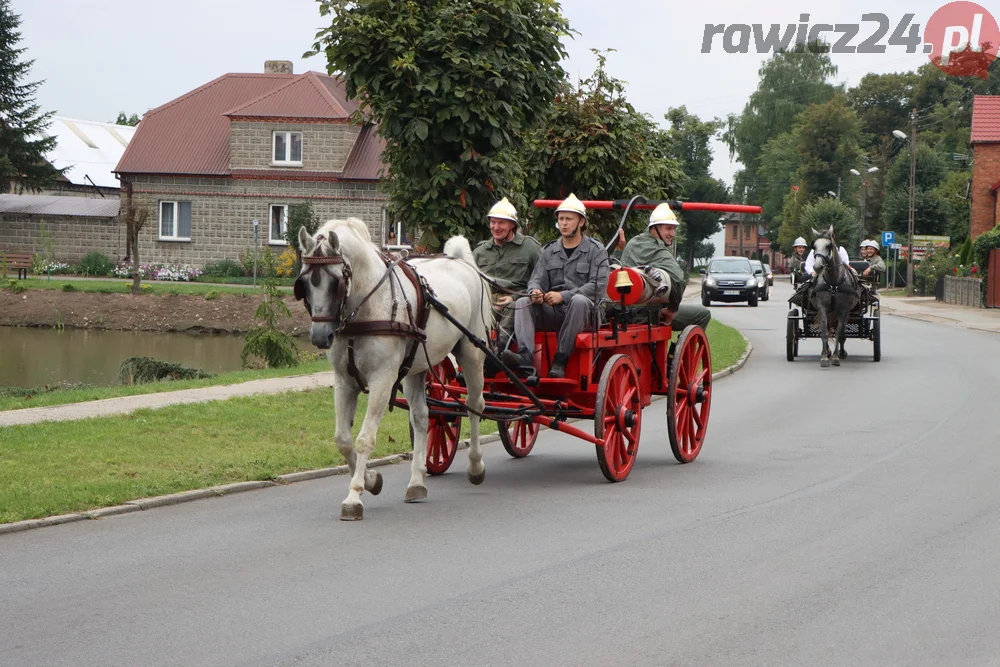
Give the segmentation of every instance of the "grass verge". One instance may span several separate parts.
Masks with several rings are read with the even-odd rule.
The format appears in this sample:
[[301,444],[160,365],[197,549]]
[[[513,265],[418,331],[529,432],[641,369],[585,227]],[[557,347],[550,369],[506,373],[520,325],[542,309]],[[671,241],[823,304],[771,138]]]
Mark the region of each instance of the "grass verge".
[[712,358],[712,372],[717,372],[736,363],[745,351],[747,343],[742,334],[737,330],[713,319],[709,324],[707,331]]
[[[126,415],[65,422],[48,422],[0,429],[0,524],[115,505],[131,500],[240,481],[272,479],[285,473],[340,465],[344,461],[332,443],[333,407],[329,390],[315,390],[141,410]],[[715,372],[736,362],[745,350],[745,341],[737,330],[713,321],[708,330]],[[374,457],[410,451],[407,411],[397,410],[386,414],[378,434]],[[236,382],[240,372],[205,380],[172,382],[136,387],[116,387],[85,391],[103,392],[101,398],[217,384],[224,378]],[[325,360],[285,371],[249,371],[250,379],[327,369]],[[368,397],[361,395],[353,433],[358,433]],[[482,422],[484,434],[496,431],[495,422]],[[468,420],[463,420],[463,436],[468,437]]]
[[295,367],[237,371],[219,374],[211,378],[194,380],[167,381],[131,386],[92,387],[72,389],[62,389],[23,396],[0,396],[0,411],[27,408],[60,405],[127,396],[158,393],[186,389],[236,384],[253,380],[309,374],[329,370],[330,366],[325,357],[318,360],[303,363]]

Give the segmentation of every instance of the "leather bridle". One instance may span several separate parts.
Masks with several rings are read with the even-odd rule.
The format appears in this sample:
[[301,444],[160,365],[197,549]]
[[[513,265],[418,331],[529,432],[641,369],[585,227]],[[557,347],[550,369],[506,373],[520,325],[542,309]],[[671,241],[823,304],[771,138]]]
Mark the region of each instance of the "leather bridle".
[[[303,256],[302,261],[304,268],[294,283],[293,292],[296,300],[303,300],[312,322],[327,322],[338,324],[349,294],[352,272],[349,260],[341,254],[332,256]],[[313,316],[311,305],[306,297],[304,281],[307,275],[312,274],[310,278],[314,287],[318,286],[320,275],[313,272],[316,267],[324,267],[337,264],[343,265],[342,274],[342,279],[338,280],[327,270],[323,268],[326,273],[337,282],[336,295],[338,306],[335,316]]]

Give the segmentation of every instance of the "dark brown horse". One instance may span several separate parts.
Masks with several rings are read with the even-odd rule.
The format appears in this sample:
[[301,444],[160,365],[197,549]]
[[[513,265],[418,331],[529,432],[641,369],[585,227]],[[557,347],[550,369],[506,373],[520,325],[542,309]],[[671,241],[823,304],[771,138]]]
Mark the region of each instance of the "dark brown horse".
[[[811,294],[810,300],[816,312],[816,323],[820,329],[822,342],[821,367],[829,367],[832,359],[833,366],[840,366],[840,360],[847,356],[844,346],[846,335],[846,326],[851,313],[859,303],[859,284],[857,276],[853,270],[841,260],[834,234],[833,226],[824,232],[812,230],[817,237],[813,244],[814,270],[817,275],[816,282]],[[836,322],[835,353],[831,354],[829,342],[829,328]]]

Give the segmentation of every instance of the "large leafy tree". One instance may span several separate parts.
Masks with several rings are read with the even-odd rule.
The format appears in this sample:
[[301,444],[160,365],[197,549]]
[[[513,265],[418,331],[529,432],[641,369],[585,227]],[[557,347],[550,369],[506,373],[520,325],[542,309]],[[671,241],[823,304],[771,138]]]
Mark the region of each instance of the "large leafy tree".
[[860,153],[858,144],[861,136],[861,126],[853,111],[847,107],[843,95],[837,95],[826,103],[810,105],[803,113],[797,128],[799,157],[798,180],[802,193],[808,198],[820,196],[829,191],[841,191],[843,178],[859,161]]
[[[945,191],[940,189],[948,175],[947,162],[942,154],[925,145],[918,143],[916,153],[914,204],[914,234],[944,234],[948,228],[949,203],[945,199]],[[893,163],[886,177],[886,193],[881,212],[881,219],[885,229],[905,234],[908,229],[910,151],[902,151]]]
[[[650,117],[637,111],[624,96],[624,84],[606,72],[606,55],[597,51],[598,66],[593,75],[575,87],[566,84],[562,87],[541,127],[530,138],[523,156],[526,173],[526,190],[532,198],[561,198],[572,192],[582,199],[619,199],[641,194],[651,199],[678,195],[682,175],[679,163],[669,155],[670,140]],[[606,240],[618,223],[617,214],[593,212],[591,230]],[[551,211],[534,211],[531,215],[537,221],[546,221],[535,228],[543,238],[551,228]]]
[[6,192],[9,186],[18,192],[39,190],[52,183],[61,172],[47,161],[46,156],[56,145],[56,137],[44,135],[54,112],[42,113],[34,97],[42,82],[25,82],[34,61],[22,59],[26,49],[18,46],[21,39],[19,28],[22,19],[11,9],[9,0],[0,0],[0,185],[1,190]]
[[833,226],[838,244],[843,246],[851,253],[850,245],[857,237],[859,230],[859,223],[854,209],[842,201],[831,197],[823,197],[813,201],[803,207],[797,225],[796,236],[803,236],[808,240],[814,237],[812,230],[825,231],[828,227]]
[[433,232],[425,238],[426,245],[436,245],[441,236],[456,233],[479,234],[486,211],[500,195],[509,195],[518,176],[517,152],[522,141],[548,109],[565,76],[559,61],[566,55],[559,39],[570,31],[557,2],[548,0],[319,0],[321,15],[330,18],[330,25],[317,33],[311,54],[325,53],[329,72],[343,74],[348,95],[364,105],[364,118],[379,123],[379,132],[386,142],[383,158],[388,166],[386,183],[393,216]]
[[892,143],[892,131],[908,128],[913,97],[919,78],[913,71],[904,73],[866,74],[856,86],[848,90],[846,95],[848,104],[855,112],[863,125],[864,133],[862,148],[871,153],[883,154],[887,153]]
[[765,145],[769,140],[789,130],[797,117],[809,104],[826,102],[838,89],[827,81],[837,71],[828,54],[829,46],[822,43],[811,43],[801,50],[776,52],[759,70],[757,87],[739,116],[732,114],[728,117],[726,133],[722,134],[732,153],[744,167],[735,176],[734,190],[737,197],[748,202],[757,202],[757,195],[759,160]]
[[[719,134],[724,124],[720,119],[702,120],[682,106],[670,109],[664,118],[672,124],[667,133],[669,144],[669,154],[680,164],[683,174],[680,184],[682,195],[686,200],[724,203],[729,201],[729,190],[723,182],[710,176],[710,168],[713,156],[710,141]],[[682,215],[682,238],[681,251],[687,262],[687,266],[692,266],[699,246],[721,228],[718,213],[707,211],[690,211]]]

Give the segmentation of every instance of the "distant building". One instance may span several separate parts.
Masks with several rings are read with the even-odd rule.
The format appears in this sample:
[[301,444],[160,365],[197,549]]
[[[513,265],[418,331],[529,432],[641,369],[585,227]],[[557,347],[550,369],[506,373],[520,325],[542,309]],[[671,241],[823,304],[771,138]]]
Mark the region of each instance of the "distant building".
[[319,219],[357,217],[366,222],[375,243],[383,243],[387,199],[379,189],[383,144],[374,125],[353,123],[358,104],[348,98],[341,79],[314,72],[294,75],[289,61],[266,61],[264,73],[226,74],[146,113],[115,170],[122,181],[122,210],[132,201],[134,206],[147,211],[148,219],[140,239],[141,257],[150,261],[201,265],[223,259],[238,259],[240,253],[254,247],[253,220],[259,221],[257,244],[280,252],[287,244],[283,236],[291,206],[308,201]]
[[724,256],[743,256],[749,258],[762,259],[774,269],[786,266],[787,258],[779,251],[772,251],[766,228],[756,221],[756,216],[743,216],[737,213],[727,213],[722,215],[721,221],[724,228]]
[[119,197],[119,182],[114,173],[115,167],[125,151],[137,128],[105,122],[83,120],[56,115],[47,131],[47,135],[56,137],[57,145],[47,156],[50,163],[57,168],[67,168],[55,185],[42,191],[42,195],[69,195],[100,198],[102,196],[115,198]]

